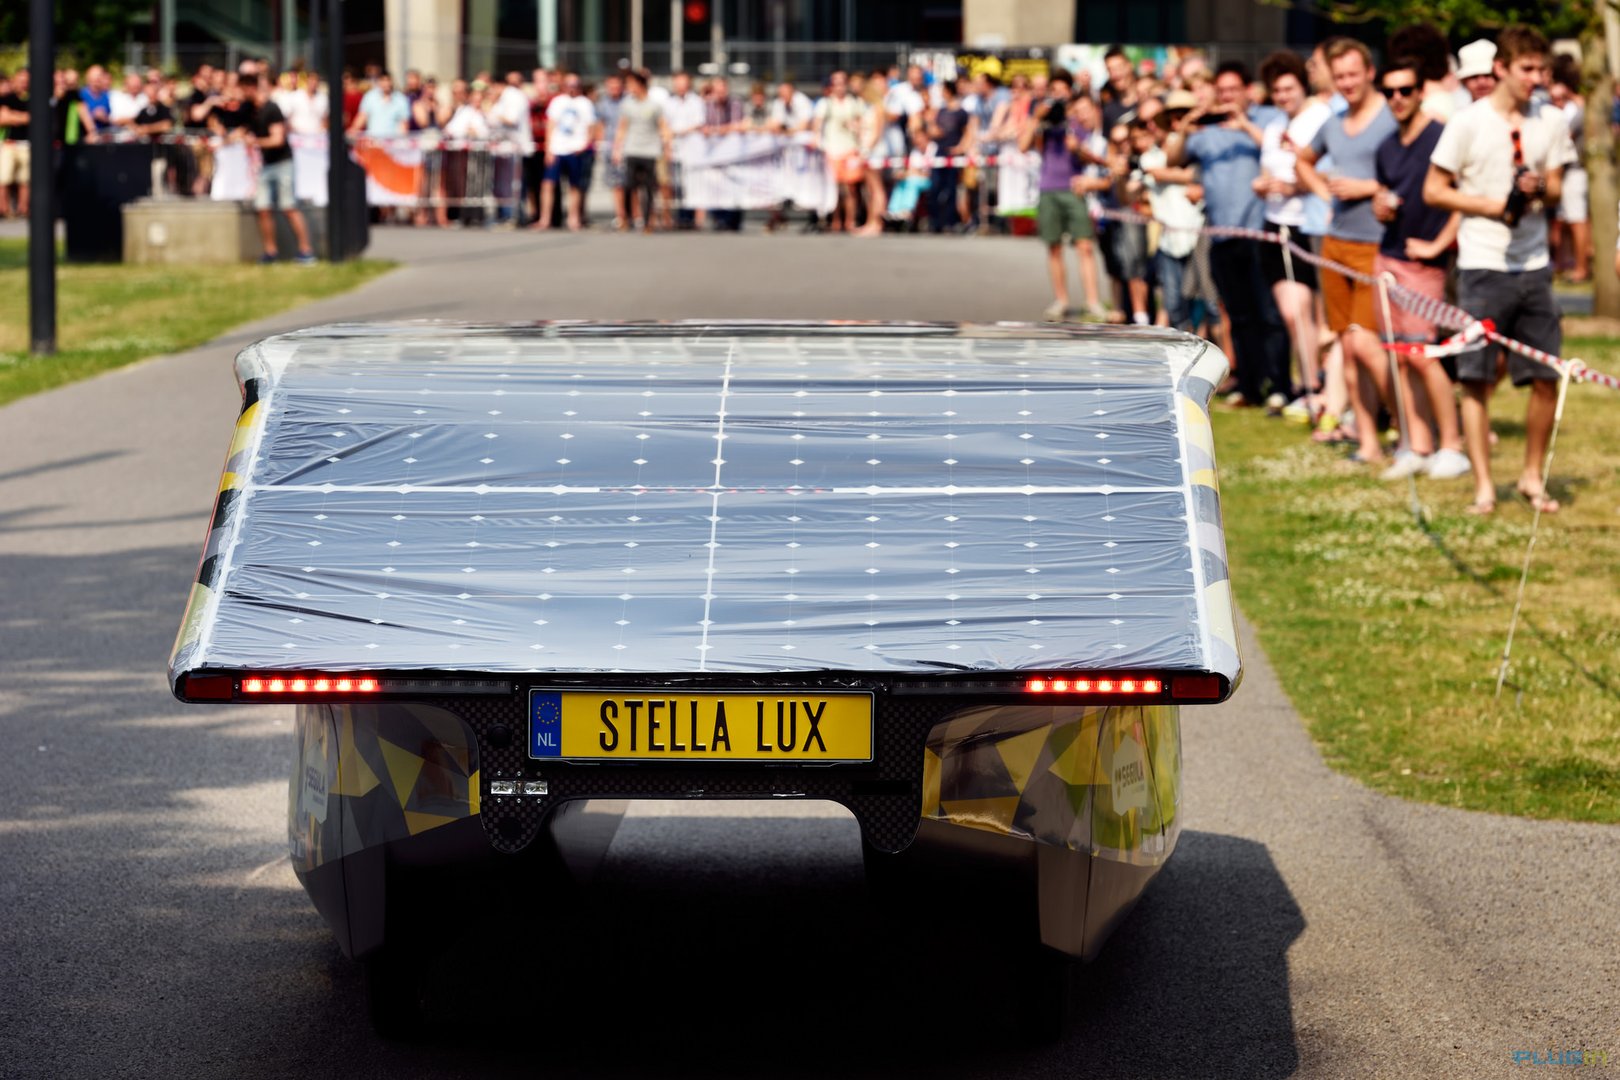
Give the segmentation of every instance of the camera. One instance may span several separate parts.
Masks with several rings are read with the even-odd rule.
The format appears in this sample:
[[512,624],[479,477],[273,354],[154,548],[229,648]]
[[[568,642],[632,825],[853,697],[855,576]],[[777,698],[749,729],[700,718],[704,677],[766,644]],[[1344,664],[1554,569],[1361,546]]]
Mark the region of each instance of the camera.
[[1047,102],[1043,107],[1038,118],[1039,122],[1044,129],[1051,131],[1063,129],[1066,125],[1068,103],[1062,99],[1054,99]]
[[1529,170],[1527,166],[1520,165],[1516,169],[1501,219],[1511,228],[1516,227],[1522,219],[1529,205],[1531,197],[1520,188],[1520,180]]

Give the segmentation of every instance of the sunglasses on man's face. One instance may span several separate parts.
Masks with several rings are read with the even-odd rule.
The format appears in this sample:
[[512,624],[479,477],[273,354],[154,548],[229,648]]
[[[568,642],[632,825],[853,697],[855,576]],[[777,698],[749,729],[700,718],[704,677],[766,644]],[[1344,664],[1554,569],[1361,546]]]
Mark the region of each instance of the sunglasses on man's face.
[[1383,88],[1386,95],[1392,97],[1407,97],[1415,95],[1418,90],[1417,86],[1415,85],[1398,86],[1394,87],[1386,86]]

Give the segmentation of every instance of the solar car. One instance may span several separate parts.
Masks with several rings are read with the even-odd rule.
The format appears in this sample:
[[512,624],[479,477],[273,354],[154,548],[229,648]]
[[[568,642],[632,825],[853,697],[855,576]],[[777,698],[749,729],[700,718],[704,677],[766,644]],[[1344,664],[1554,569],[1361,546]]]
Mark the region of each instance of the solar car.
[[1016,868],[1014,899],[1033,955],[1091,959],[1174,849],[1183,822],[1179,707],[1225,700],[1240,678],[1207,403],[1228,365],[1212,344],[1168,330],[1016,325],[557,322],[516,325],[330,325],[260,340],[236,360],[243,397],[204,551],[169,667],[173,693],[191,703],[283,702],[296,708],[288,819],[292,867],[345,954],[366,961],[371,1014],[383,1031],[407,1031],[422,1005],[408,927],[444,914],[414,900],[464,873],[522,874],[551,848],[551,825],[585,800],[778,798],[834,801],[854,815],[875,881],[917,855],[965,881],[989,864]]

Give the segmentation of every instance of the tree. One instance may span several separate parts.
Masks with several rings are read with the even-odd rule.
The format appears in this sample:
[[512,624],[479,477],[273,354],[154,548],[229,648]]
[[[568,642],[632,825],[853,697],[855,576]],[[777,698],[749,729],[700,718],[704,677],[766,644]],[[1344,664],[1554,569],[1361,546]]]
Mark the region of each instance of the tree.
[[[1577,37],[1580,43],[1585,101],[1585,165],[1589,176],[1594,256],[1594,314],[1620,318],[1620,279],[1608,271],[1608,260],[1615,249],[1617,229],[1617,197],[1615,142],[1610,124],[1616,74],[1604,22],[1616,20],[1619,0],[1375,0],[1322,0],[1313,7],[1335,21],[1347,23],[1381,23],[1387,31],[1418,21],[1432,21],[1455,40],[1518,23],[1537,27],[1550,37]],[[1295,7],[1295,0],[1260,0],[1274,6]]]
[[[121,54],[129,28],[135,17],[148,15],[152,9],[151,0],[55,0],[57,48],[89,63],[104,63],[118,58]],[[0,3],[0,42],[21,42],[27,39],[29,28],[29,6],[26,2]]]

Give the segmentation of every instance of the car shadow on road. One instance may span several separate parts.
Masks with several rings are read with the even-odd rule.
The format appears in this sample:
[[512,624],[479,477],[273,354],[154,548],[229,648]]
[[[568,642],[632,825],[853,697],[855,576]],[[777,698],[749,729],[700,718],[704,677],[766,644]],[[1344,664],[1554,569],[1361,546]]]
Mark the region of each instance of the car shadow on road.
[[[1214,833],[1185,833],[1170,864],[1093,965],[1080,969],[1068,1032],[1059,1042],[1032,1043],[1021,1031],[1019,973],[1001,956],[979,945],[977,932],[998,912],[954,909],[949,894],[918,916],[929,928],[920,945],[899,950],[876,938],[852,822],[776,820],[778,846],[762,845],[755,836],[767,823],[695,817],[666,819],[627,848],[621,837],[597,878],[566,902],[531,893],[470,897],[466,914],[480,929],[434,963],[425,1038],[414,1044],[376,1044],[397,1075],[430,1075],[451,1067],[475,1075],[847,1075],[1167,1077],[1288,1076],[1298,1067],[1286,954],[1304,919],[1262,844]],[[357,1014],[361,980],[337,967],[331,1009]]]

